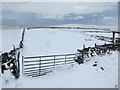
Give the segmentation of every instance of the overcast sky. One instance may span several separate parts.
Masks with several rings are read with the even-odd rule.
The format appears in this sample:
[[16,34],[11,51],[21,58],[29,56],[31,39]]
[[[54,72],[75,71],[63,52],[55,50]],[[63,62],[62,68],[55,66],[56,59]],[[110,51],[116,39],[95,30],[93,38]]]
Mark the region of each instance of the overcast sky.
[[107,3],[97,2],[99,3],[87,2],[69,2],[67,3],[63,2],[59,3],[47,2],[32,2],[28,3],[16,2],[7,2],[2,4],[2,24],[5,25],[17,25],[21,26],[22,25],[26,25],[31,26],[29,25],[40,26],[56,25],[67,24],[83,24],[100,25],[117,25],[118,15],[118,9],[117,2]]

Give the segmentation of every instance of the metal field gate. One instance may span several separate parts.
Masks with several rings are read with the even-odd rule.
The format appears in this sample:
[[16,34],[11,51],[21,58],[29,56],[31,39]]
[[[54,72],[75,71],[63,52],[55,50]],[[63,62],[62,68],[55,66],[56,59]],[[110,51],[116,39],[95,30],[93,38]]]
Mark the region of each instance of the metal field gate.
[[73,64],[75,59],[75,54],[66,54],[62,55],[54,55],[44,56],[30,57],[24,57],[23,55],[22,60],[22,70],[23,68],[22,72],[23,70],[23,75],[28,76],[35,77],[45,75],[50,72],[52,72],[52,70],[56,67],[60,65],[71,64]]

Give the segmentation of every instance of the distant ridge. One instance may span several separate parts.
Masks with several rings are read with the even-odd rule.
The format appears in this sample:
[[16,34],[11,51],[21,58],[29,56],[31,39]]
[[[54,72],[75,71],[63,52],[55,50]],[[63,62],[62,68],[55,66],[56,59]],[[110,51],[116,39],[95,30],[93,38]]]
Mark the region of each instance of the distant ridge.
[[63,28],[68,29],[93,29],[100,30],[98,29],[104,30],[117,31],[118,31],[118,26],[111,26],[97,25],[90,25],[76,24],[64,24],[62,25],[47,26],[21,26],[23,25],[19,26],[15,26],[5,25],[2,26],[2,29],[13,29],[26,28],[30,29],[37,28],[50,28],[54,29],[59,28],[57,29],[61,28],[65,29]]

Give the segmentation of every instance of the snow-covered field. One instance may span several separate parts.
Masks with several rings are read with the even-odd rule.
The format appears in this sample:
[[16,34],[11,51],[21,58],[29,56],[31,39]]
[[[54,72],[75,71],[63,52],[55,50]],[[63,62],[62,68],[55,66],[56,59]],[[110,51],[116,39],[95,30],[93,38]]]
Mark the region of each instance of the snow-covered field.
[[22,34],[22,30],[20,29],[6,29],[2,30],[2,52],[7,52],[12,49],[13,49],[13,45],[15,45],[15,47],[18,47],[19,45],[19,43],[21,39]]
[[[95,43],[100,44],[104,44],[105,42],[106,41],[101,41],[94,39],[96,38],[91,38],[89,35],[88,37],[81,32],[80,33],[76,32],[74,33],[69,30],[65,31],[67,30],[53,29],[44,29],[46,30],[42,29],[29,29],[31,30],[27,30],[25,33],[24,45],[23,54],[25,56],[33,56],[38,55],[36,56],[42,55],[59,54],[71,53],[75,53],[77,50],[78,49],[82,49],[84,44],[85,46],[86,44],[86,47],[92,46],[91,47],[95,45]],[[91,39],[89,42],[88,39]]]
[[[21,88],[21,87],[24,88],[113,88],[117,87],[118,83],[118,76],[117,70],[118,72],[118,66],[117,68],[118,63],[117,58],[115,60],[114,58],[118,56],[117,52],[114,52],[111,56],[97,57],[92,58],[90,62],[85,63],[82,65],[75,64],[70,66],[70,65],[62,67],[56,69],[51,73],[48,74],[48,75],[34,78],[21,76],[19,80],[15,80],[9,76],[6,78],[4,79],[9,79],[6,84],[3,81],[4,85],[3,87],[12,88],[12,87]],[[93,65],[96,60],[98,64],[98,66],[97,67],[93,67]],[[103,71],[99,68],[102,67],[106,70]]]
[[[56,68],[50,73],[44,76],[32,78],[30,77],[25,77],[21,72],[21,77],[17,80],[13,78],[7,70],[2,76],[2,82],[3,88],[113,88],[117,87],[118,83],[118,52],[116,51],[117,52],[113,52],[113,54],[104,56],[102,57],[97,56],[90,58],[90,61],[83,64],[84,65],[79,65],[76,63],[72,65],[66,65],[62,67]],[[84,44],[86,47],[90,47],[94,46],[95,43],[100,44],[104,44],[105,42],[106,41],[101,41],[86,34],[82,32],[74,32],[78,30],[77,29],[73,31],[68,30],[52,29],[35,29],[31,30],[31,29],[25,31],[25,35],[23,43],[24,43],[24,47],[21,51],[21,56],[35,56],[44,55],[61,54],[76,53],[77,49],[82,49]],[[22,29],[17,29],[19,30],[3,30],[2,34],[3,36],[2,48],[2,52],[8,51],[13,48],[13,43],[17,48],[21,39]],[[94,62],[96,61],[98,65],[97,67],[93,67]],[[100,67],[104,67],[104,70],[101,70]],[[105,34],[105,36],[110,36],[109,34]],[[22,66],[22,62],[21,60],[21,64]]]

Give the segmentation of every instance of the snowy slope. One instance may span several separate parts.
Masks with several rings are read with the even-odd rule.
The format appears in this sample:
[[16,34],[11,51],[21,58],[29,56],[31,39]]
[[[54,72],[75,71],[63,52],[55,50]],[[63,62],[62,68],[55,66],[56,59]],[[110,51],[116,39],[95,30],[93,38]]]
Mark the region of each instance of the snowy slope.
[[[2,89],[2,81],[1,72],[0,75],[0,89]],[[1,66],[0,69],[1,71]]]
[[[0,31],[0,54],[1,56],[2,44],[2,30],[1,30]],[[0,90],[2,87],[2,83],[1,72],[0,75]],[[1,71],[1,66],[0,69]],[[1,27],[0,28],[1,29]]]
[[19,47],[19,43],[21,39],[22,33],[22,29],[3,29],[2,32],[2,52],[7,52],[11,50],[12,48],[13,50],[13,45],[15,45],[15,47]]
[[1,54],[2,46],[2,30],[0,30],[0,52]]
[[[3,80],[2,84],[4,88],[113,88],[117,87],[118,83],[118,52],[115,52],[111,55],[107,55],[103,57],[95,56],[97,57],[90,58],[90,61],[83,64],[84,65],[79,65],[75,63],[74,65],[68,65],[63,67],[55,68],[54,72],[47,74],[49,75],[33,78],[22,76],[22,72],[21,71],[21,76],[17,81],[7,70],[5,73],[2,78]],[[84,44],[86,47],[90,47],[94,46],[95,43],[100,44],[104,44],[105,42],[89,36],[82,32],[73,32],[68,30],[50,29],[34,29],[32,30],[26,30],[23,44],[24,42],[24,47],[21,52],[21,55],[26,56],[35,56],[42,55],[59,54],[72,53],[76,53],[77,49],[82,49]],[[9,30],[5,31],[4,29],[3,34],[4,40],[3,44],[4,42],[3,52],[11,50],[14,43],[16,47],[17,47],[21,38],[21,31],[23,30]],[[93,67],[93,65],[96,60],[98,64],[98,66],[97,67]],[[104,67],[104,70],[101,70],[100,67]]]
[[[0,38],[1,45],[0,46],[0,56],[1,54],[1,53],[8,52],[12,49],[13,49],[13,45],[15,45],[15,47],[18,47],[19,45],[19,43],[21,39],[22,29],[8,28],[0,30],[1,37]],[[0,76],[0,82],[1,82],[2,79],[0,74]],[[0,88],[1,86],[1,84],[3,83],[0,83]],[[0,69],[1,71],[1,66]]]
[[[94,46],[95,43],[99,44],[103,44],[106,42],[104,41],[100,41],[94,38],[92,38],[86,35],[83,35],[85,34],[81,32],[79,33],[75,33],[63,30],[59,30],[58,28],[58,30],[48,29],[32,29],[34,30],[29,29],[31,30],[26,30],[25,35],[24,44],[23,55],[26,56],[35,56],[44,55],[57,54],[74,53],[76,52],[78,48],[81,49],[83,48],[83,45],[86,45],[86,47]],[[85,40],[87,39],[92,39],[89,41]]]
[[[21,76],[19,80],[15,80],[12,78],[9,80],[7,84],[3,83],[6,84],[2,87],[9,88],[7,87],[11,88],[15,87],[16,88],[50,88],[116,88],[118,84],[118,62],[117,55],[118,57],[118,52],[114,52],[113,54],[109,56],[109,55],[102,57],[97,57],[91,58],[91,60],[90,61],[83,64],[84,65],[79,65],[75,63],[74,65],[70,65],[62,67],[56,68],[53,72],[48,74],[49,75],[44,76],[31,78],[29,77]],[[93,65],[96,60],[98,65],[97,67],[93,67]],[[104,68],[104,71],[99,68],[102,67]],[[6,77],[9,78],[11,77]]]

